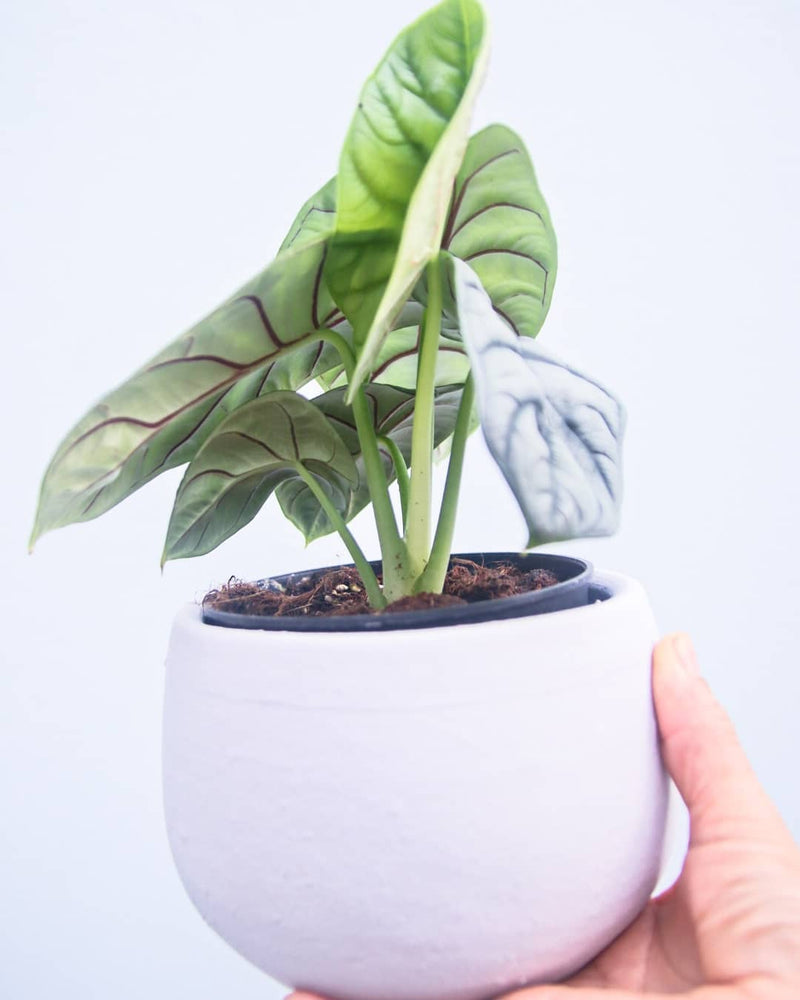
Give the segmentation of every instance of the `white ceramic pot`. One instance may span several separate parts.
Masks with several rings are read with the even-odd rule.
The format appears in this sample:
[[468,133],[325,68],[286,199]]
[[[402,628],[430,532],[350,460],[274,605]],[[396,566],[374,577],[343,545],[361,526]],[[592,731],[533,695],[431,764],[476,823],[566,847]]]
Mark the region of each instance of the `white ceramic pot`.
[[202,624],[198,607],[186,607],[175,623],[168,659],[164,735],[165,809],[173,856],[189,895],[207,922],[240,953],[282,983],[346,1000],[479,1000],[531,982],[560,979],[581,966],[614,938],[644,905],[658,879],[668,796],[651,702],[650,657],[657,630],[642,586],[620,575],[596,575],[611,597],[584,607],[526,618],[411,631],[313,634],[233,630]]

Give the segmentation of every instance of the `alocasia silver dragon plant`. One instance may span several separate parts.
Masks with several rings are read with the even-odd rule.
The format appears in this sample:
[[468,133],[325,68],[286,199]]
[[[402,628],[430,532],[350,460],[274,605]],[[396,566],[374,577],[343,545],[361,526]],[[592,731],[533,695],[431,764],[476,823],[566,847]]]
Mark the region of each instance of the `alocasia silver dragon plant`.
[[[556,274],[556,243],[549,214],[524,145],[511,129],[496,124],[468,137],[471,113],[487,62],[487,23],[477,0],[443,0],[400,34],[364,86],[342,150],[338,174],[303,206],[274,260],[260,274],[91,409],[62,442],[45,475],[32,540],[55,527],[96,518],[163,471],[188,463],[168,526],[163,561],[207,553],[250,521],[272,493],[307,541],[338,530],[359,570],[373,607],[412,593],[441,591],[448,565],[466,440],[478,415],[487,443],[524,513],[530,533],[528,545],[614,531],[620,494],[619,451],[624,416],[616,400],[602,387],[544,353],[534,343],[550,305]],[[382,557],[382,586],[346,524],[370,502],[375,515]],[[435,527],[431,485],[434,456],[449,449],[446,484]],[[398,521],[388,488],[396,480],[403,513]],[[315,383],[324,391],[311,400],[296,390]]]

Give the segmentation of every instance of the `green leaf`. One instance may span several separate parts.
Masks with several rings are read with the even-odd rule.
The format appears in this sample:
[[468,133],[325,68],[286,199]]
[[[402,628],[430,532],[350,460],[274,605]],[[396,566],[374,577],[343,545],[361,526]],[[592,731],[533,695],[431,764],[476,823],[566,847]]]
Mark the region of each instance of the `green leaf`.
[[470,116],[488,57],[487,32],[483,12],[476,0],[445,0],[400,34],[364,87],[342,151],[337,188],[337,226],[324,274],[334,297],[353,326],[357,360],[351,391],[371,372],[381,344],[428,262],[439,250],[454,181],[465,151]]
[[31,543],[48,530],[97,517],[162,472],[189,461],[214,428],[237,406],[274,388],[296,388],[338,362],[336,352],[314,335],[338,312],[321,279],[327,244],[320,236],[280,255],[270,266],[206,318],[184,334],[118,388],[102,399],[70,432],[57,451],[45,475]]
[[619,402],[605,388],[542,351],[530,338],[516,336],[498,315],[475,273],[465,262],[452,258],[452,274],[464,342],[471,362],[482,429],[489,449],[510,486],[525,517],[530,534],[528,546],[577,537],[612,534],[617,528],[622,489],[621,472],[621,448],[625,414]]
[[551,302],[557,269],[557,245],[548,209],[537,182],[533,166],[521,138],[509,128],[495,123],[471,137],[457,178],[443,239],[443,248],[471,265],[492,301],[495,310],[518,334],[534,337],[542,326]]
[[337,183],[335,177],[330,180],[301,207],[279,249],[279,253],[297,249],[307,243],[332,235],[335,230],[336,204],[336,191]]
[[358,481],[358,473],[350,451],[328,421],[311,402],[292,392],[278,391],[246,404],[222,422],[201,448],[187,469],[177,494],[168,530],[162,562],[207,553],[252,520],[265,501],[280,484],[306,473],[315,476],[334,498],[338,507],[344,507],[349,491]]
[[[370,384],[382,384],[412,390],[416,387],[417,366],[419,349],[419,325],[391,331],[386,337],[375,360],[375,365]],[[461,344],[442,334],[436,370],[436,386],[446,386],[464,383],[469,372],[469,363]],[[319,376],[318,381],[326,388],[338,387],[347,384],[343,367],[339,365]]]
[[[391,438],[397,445],[406,462],[410,461],[414,394],[391,386],[370,384],[365,389],[376,434]],[[337,389],[316,398],[312,402],[335,429],[355,460],[359,476],[357,485],[351,490],[345,507],[337,506],[347,523],[369,503],[369,493],[352,408],[345,403],[345,389]],[[309,542],[334,530],[325,513],[307,485],[300,480],[284,482],[278,489],[277,496],[284,513],[298,528]],[[439,446],[452,435],[463,388],[459,385],[443,388],[437,392],[435,404],[435,445]],[[387,478],[391,484],[396,477],[394,466],[388,453],[381,447]]]
[[[552,298],[557,268],[557,246],[549,212],[540,190],[530,158],[520,137],[508,127],[493,124],[470,138],[455,184],[442,242],[444,249],[471,263],[498,312],[519,335],[536,336],[544,321]],[[418,329],[427,299],[426,278],[423,273],[374,358],[373,381],[410,388],[416,385]],[[437,364],[437,385],[463,383],[470,368],[461,346],[457,314],[451,290],[446,287],[440,352]],[[316,206],[335,213],[334,180],[330,182],[304,206],[303,218]],[[331,369],[321,380],[327,386],[343,384],[343,370],[340,365]]]

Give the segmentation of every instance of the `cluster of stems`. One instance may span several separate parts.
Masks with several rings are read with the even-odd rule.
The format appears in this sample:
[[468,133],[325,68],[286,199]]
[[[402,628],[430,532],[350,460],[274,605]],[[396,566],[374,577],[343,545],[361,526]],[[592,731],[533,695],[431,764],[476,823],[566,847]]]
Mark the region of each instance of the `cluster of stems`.
[[[441,330],[442,306],[442,272],[438,256],[427,265],[428,300],[421,328],[412,432],[411,464],[409,470],[397,445],[389,438],[376,433],[363,385],[353,394],[352,407],[363,458],[365,474],[376,523],[381,553],[383,585],[379,584],[375,572],[331,500],[311,473],[302,475],[345,544],[360,573],[371,605],[377,609],[402,597],[421,592],[441,593],[449,563],[466,442],[469,432],[474,393],[471,377],[466,380],[455,424],[444,491],[432,539],[432,479],[434,441],[436,368]],[[391,458],[399,487],[402,524],[398,524],[380,451],[383,447]],[[349,381],[356,361],[347,340],[333,331],[324,331],[323,338],[337,346]]]

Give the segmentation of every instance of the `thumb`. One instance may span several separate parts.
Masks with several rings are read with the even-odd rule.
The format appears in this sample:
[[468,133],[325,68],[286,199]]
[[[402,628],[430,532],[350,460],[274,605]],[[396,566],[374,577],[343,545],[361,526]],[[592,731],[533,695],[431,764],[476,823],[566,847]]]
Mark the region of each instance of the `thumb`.
[[659,641],[653,653],[653,692],[665,763],[689,809],[691,820],[691,843],[695,844],[718,840],[742,839],[791,843],[791,838],[776,809],[760,785],[737,738],[733,724],[700,675],[695,653],[687,635],[677,634]]

